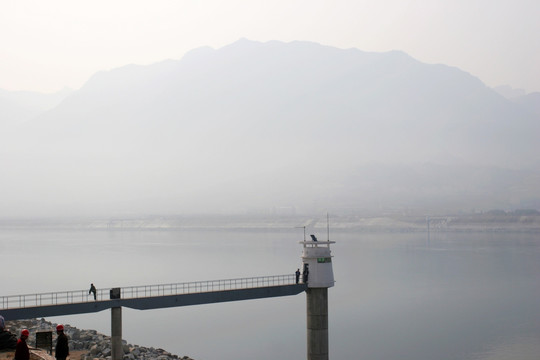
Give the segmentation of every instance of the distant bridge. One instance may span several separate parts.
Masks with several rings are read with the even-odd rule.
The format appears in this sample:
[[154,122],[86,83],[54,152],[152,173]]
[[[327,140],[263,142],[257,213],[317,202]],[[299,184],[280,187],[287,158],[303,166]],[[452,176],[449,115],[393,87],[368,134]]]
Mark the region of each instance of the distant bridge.
[[98,289],[95,301],[93,294],[89,294],[88,290],[84,290],[18,295],[0,296],[0,314],[7,320],[16,320],[97,312],[108,309],[125,307],[142,310],[203,304],[274,297],[300,294],[307,289],[307,285],[302,283],[296,284],[294,274],[282,275],[180,283],[137,286],[108,289]]

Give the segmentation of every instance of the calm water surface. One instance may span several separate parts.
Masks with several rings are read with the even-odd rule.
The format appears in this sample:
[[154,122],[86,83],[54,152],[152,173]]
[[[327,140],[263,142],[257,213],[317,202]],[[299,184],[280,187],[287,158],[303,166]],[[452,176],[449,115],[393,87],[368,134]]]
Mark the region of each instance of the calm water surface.
[[[336,360],[364,359],[437,360],[453,359],[490,360],[514,359],[538,360],[540,352],[540,238],[537,234],[432,234],[428,241],[426,234],[336,233],[330,234],[337,243],[332,248],[336,286],[329,290],[330,358]],[[58,231],[0,230],[0,252],[2,256],[1,295],[87,289],[91,281],[99,288],[284,274],[294,272],[300,265],[302,231],[289,232],[145,231]],[[288,297],[145,311],[123,309],[123,336],[129,343],[162,348],[182,356],[187,355],[198,360],[261,359],[306,359],[305,294]],[[110,311],[100,313],[49,318],[53,322],[67,323],[80,328],[92,328],[110,335]]]

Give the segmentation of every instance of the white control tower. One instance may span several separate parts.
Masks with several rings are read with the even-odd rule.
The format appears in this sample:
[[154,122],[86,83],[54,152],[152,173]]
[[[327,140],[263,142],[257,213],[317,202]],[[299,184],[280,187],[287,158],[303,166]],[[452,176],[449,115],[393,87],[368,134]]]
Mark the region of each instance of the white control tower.
[[299,243],[303,244],[302,263],[302,268],[303,282],[307,284],[309,288],[328,288],[334,286],[334,280],[332,264],[332,258],[330,248],[330,244],[334,244],[334,241],[320,241],[313,235],[311,235],[311,240],[305,240]]
[[307,360],[329,360],[328,332],[328,288],[334,286],[334,280],[330,244],[334,244],[334,241],[320,241],[313,235],[311,235],[311,240],[306,240],[299,242],[303,244],[302,265],[302,281],[307,284],[306,296],[307,318]]

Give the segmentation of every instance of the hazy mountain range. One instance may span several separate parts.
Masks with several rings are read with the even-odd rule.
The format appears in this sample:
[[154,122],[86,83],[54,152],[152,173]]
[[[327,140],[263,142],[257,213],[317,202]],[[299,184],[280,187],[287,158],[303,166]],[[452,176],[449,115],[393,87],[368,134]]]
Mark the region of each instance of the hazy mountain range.
[[273,209],[295,209],[299,212],[320,211],[382,211],[407,210],[430,213],[477,209],[540,208],[540,94],[521,95],[509,100],[473,76],[452,66],[424,64],[401,52],[371,53],[353,49],[344,50],[307,42],[255,42],[243,39],[221,49],[197,48],[179,60],[170,60],[147,66],[131,65],[93,75],[80,90],[56,94],[56,99],[13,102],[13,93],[0,92],[0,163],[3,173],[0,179],[1,216],[60,215],[91,215],[255,212]]

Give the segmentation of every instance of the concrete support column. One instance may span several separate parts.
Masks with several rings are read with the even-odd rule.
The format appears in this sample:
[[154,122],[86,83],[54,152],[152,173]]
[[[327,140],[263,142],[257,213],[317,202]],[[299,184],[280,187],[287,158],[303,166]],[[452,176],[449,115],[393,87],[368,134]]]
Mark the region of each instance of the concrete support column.
[[329,360],[328,320],[328,288],[308,288],[306,291],[307,313],[307,360]]
[[122,360],[123,356],[122,333],[122,307],[112,307],[111,310],[111,360]]

